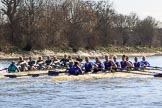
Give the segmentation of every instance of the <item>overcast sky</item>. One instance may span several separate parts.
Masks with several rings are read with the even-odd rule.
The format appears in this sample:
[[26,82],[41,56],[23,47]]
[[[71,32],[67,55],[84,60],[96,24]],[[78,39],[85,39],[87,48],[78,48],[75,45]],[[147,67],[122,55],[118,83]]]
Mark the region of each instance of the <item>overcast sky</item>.
[[109,1],[113,2],[113,6],[117,12],[128,15],[129,13],[133,12],[137,13],[138,16],[142,19],[148,16],[152,16],[153,17],[157,20],[161,22],[162,22],[162,0],[111,0]]

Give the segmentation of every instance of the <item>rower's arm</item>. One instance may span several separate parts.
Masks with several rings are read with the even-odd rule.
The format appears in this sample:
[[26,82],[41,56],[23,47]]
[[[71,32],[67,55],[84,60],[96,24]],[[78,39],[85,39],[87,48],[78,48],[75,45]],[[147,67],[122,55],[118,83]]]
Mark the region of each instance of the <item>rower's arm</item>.
[[128,61],[126,61],[128,67],[133,67],[132,63],[131,63]]
[[117,64],[116,66],[115,62],[111,61],[113,68],[117,68]]
[[44,64],[44,61],[40,61],[42,62],[37,62],[37,64]]
[[81,68],[79,66],[79,74],[83,74],[83,72]]
[[17,72],[20,72],[19,68],[16,67]]
[[150,66],[150,64],[151,63],[147,62],[147,66]]

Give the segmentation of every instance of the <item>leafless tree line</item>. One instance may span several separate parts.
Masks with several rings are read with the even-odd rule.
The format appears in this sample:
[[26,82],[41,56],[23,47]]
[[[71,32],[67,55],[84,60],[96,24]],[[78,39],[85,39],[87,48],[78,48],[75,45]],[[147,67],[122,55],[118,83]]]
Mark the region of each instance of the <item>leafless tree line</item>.
[[108,1],[98,1],[100,2],[77,0],[1,0],[0,21],[0,50],[3,50],[7,48],[14,47],[21,49],[28,50],[34,49],[57,48],[71,48],[75,51],[81,48],[89,49],[93,49],[97,47],[106,47],[110,45],[121,46],[154,46],[158,47],[162,45],[162,41],[161,30],[157,28],[157,21],[153,18],[149,16],[141,21],[138,16],[134,13],[127,15],[118,14],[113,7],[112,3]]

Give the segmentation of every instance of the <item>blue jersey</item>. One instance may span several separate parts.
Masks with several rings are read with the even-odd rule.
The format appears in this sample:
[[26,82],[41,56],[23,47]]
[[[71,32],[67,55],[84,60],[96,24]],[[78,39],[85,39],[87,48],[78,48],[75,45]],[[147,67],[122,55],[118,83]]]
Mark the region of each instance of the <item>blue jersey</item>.
[[120,62],[115,62],[116,66],[119,67],[120,67]]
[[139,70],[139,69],[141,65],[141,63],[139,62],[135,62],[133,63],[134,67],[134,70]]
[[103,64],[99,62],[95,62],[94,65],[95,63],[98,67],[100,69],[104,68]]
[[79,75],[83,74],[83,73],[80,67],[79,66],[75,66],[75,65],[71,67],[70,68],[68,72],[70,75]]
[[112,69],[112,65],[111,61],[106,62],[108,61],[106,61],[102,64],[104,64],[105,70],[111,70]]
[[123,69],[127,68],[127,64],[126,61],[121,61],[120,63],[121,65],[122,70]]
[[139,62],[134,62],[133,64],[135,65],[133,66],[139,68],[141,65],[141,63]]
[[147,61],[141,61],[141,65],[142,67],[145,66],[150,66],[149,62]]
[[102,70],[104,67],[104,65],[100,62],[96,62],[93,64],[98,66],[94,68],[93,73],[98,73],[96,72],[102,71]]
[[85,68],[85,72],[90,72],[92,70],[93,64],[92,62],[87,62],[89,63],[84,63],[83,66]]

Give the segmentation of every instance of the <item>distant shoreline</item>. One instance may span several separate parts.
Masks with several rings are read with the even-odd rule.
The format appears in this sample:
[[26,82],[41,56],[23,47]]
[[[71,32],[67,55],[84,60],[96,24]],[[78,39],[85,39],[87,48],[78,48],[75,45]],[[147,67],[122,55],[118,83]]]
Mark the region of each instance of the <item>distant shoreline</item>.
[[162,52],[158,51],[154,53],[152,52],[135,53],[131,52],[133,53],[127,53],[115,52],[109,53],[111,52],[101,51],[79,51],[76,53],[69,52],[65,53],[61,52],[56,52],[49,50],[44,50],[40,51],[36,50],[31,52],[27,52],[11,53],[7,53],[9,54],[2,52],[0,52],[0,60],[16,60],[21,56],[25,58],[26,59],[30,56],[31,56],[36,59],[41,56],[41,57],[52,56],[57,56],[58,58],[62,58],[64,54],[70,55],[74,58],[78,56],[79,55],[83,58],[87,56],[92,57],[90,58],[99,57],[104,57],[105,54],[110,54],[111,56],[113,55],[122,56],[124,54],[128,56],[162,56]]

